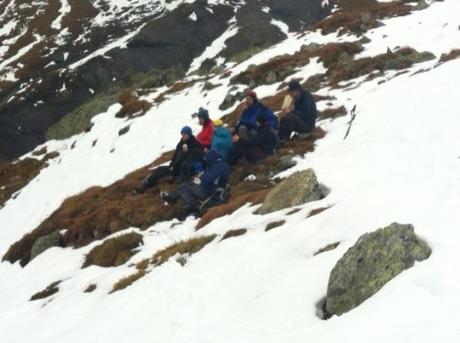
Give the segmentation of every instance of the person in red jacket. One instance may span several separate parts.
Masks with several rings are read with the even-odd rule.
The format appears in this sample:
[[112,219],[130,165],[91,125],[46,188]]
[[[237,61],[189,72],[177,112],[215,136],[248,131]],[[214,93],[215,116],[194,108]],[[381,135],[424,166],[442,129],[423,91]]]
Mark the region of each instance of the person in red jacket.
[[210,120],[209,113],[206,109],[200,108],[197,114],[198,120],[199,118],[199,123],[202,127],[202,129],[200,133],[196,136],[196,138],[201,145],[205,148],[210,149],[212,142],[212,141],[214,134],[214,129],[213,122]]

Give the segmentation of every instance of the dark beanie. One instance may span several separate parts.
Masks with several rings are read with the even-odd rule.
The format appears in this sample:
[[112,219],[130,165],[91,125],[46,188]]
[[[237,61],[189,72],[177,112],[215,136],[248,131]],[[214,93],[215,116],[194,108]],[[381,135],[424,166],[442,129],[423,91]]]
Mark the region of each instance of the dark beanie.
[[192,130],[189,126],[186,126],[181,129],[181,134],[188,134],[186,135],[191,136],[193,135]]
[[197,115],[198,118],[202,118],[207,121],[210,119],[209,113],[208,110],[204,109],[205,108],[200,108]]
[[299,81],[297,80],[291,80],[288,85],[288,91],[291,91],[302,90],[302,87]]

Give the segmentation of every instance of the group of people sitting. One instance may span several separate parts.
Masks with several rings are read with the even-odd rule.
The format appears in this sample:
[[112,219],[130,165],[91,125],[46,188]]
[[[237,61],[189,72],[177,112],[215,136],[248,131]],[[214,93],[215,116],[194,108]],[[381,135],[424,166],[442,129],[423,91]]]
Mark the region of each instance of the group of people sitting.
[[[231,167],[244,160],[250,163],[255,162],[275,153],[275,149],[280,142],[291,139],[298,133],[308,134],[314,129],[317,116],[316,104],[314,98],[310,92],[304,89],[298,81],[291,81],[288,86],[288,94],[279,117],[259,100],[256,93],[252,91],[247,91],[245,99],[245,109],[235,127],[231,128],[225,127],[223,121],[219,119],[212,121],[207,110],[200,108],[196,116],[202,129],[198,135],[194,136],[192,129],[188,126],[182,127],[180,140],[169,165],[156,167],[152,172],[134,191],[139,194],[144,193],[147,189],[155,186],[161,180],[166,178],[172,183],[178,180],[181,184],[174,192],[160,192],[164,201],[171,204],[181,199],[185,202],[184,216],[200,212],[200,206],[214,197],[219,192],[226,188],[230,174]],[[212,199],[217,202],[223,199]]]

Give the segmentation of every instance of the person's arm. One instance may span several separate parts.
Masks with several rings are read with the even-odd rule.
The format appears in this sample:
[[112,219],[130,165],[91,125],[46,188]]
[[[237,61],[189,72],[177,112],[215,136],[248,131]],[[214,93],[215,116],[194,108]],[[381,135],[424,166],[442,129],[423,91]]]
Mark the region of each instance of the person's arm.
[[214,184],[216,180],[220,177],[220,173],[218,169],[214,166],[210,168],[202,175],[201,180],[201,185],[202,187],[206,187]]

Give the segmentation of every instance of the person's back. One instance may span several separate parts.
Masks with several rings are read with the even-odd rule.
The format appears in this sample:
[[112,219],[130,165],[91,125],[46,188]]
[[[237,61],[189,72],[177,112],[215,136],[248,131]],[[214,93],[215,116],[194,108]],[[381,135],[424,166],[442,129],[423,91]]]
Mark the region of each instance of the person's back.
[[205,162],[207,167],[205,172],[201,178],[201,186],[207,196],[213,195],[217,188],[218,187],[223,187],[227,184],[230,173],[230,169],[229,165],[225,162],[217,152],[212,150],[206,155]]
[[315,123],[317,118],[317,113],[316,102],[312,94],[308,90],[302,89],[300,97],[295,101],[294,108],[294,114],[303,120],[307,125],[310,131],[315,127]]
[[215,124],[216,128],[215,127],[214,135],[211,146],[211,149],[216,151],[219,152],[223,159],[226,160],[230,151],[232,147],[232,137],[230,132],[227,128]]

